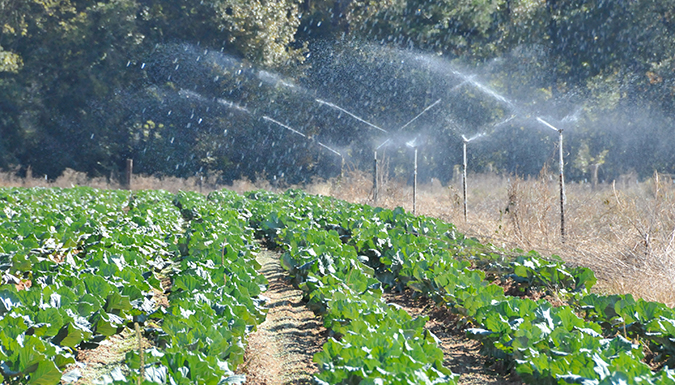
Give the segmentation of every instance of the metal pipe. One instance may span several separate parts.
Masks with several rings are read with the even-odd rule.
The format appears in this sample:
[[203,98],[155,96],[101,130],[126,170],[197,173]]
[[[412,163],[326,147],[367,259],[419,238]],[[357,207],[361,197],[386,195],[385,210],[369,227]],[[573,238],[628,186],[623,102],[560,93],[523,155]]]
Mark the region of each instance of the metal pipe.
[[417,183],[418,155],[418,149],[419,148],[415,147],[414,152],[414,170],[413,191],[413,215],[416,215],[416,203],[417,187]]
[[377,150],[375,150],[374,153],[374,162],[373,183],[373,203],[377,205],[378,197],[378,165]]
[[341,181],[344,177],[344,175],[345,161],[344,156],[340,155],[341,159],[341,164],[340,179]]
[[559,173],[560,195],[560,218],[561,238],[561,242],[565,244],[565,224],[564,211],[566,198],[565,194],[564,175],[564,164],[563,141],[563,129],[559,129],[547,122],[543,119],[539,117],[535,118],[541,123],[554,130],[558,131],[559,135]]
[[463,190],[463,211],[465,222],[469,221],[468,220],[467,197],[467,146],[468,140],[464,137],[463,146],[463,174],[462,178]]
[[561,232],[561,242],[564,243],[565,241],[565,221],[564,214],[566,195],[565,195],[564,172],[564,166],[563,143],[563,131],[562,128],[559,132],[559,161],[560,177],[560,210]]

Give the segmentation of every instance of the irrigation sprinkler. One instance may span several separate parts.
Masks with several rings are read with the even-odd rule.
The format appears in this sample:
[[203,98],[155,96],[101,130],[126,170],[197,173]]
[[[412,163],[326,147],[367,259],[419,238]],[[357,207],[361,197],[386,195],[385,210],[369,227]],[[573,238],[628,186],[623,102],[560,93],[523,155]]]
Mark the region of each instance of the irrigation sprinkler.
[[470,138],[466,138],[466,136],[462,135],[463,143],[463,174],[462,178],[463,190],[463,211],[465,222],[469,221],[468,220],[467,197],[467,144],[472,141],[486,135],[485,133],[480,133]]
[[565,241],[565,233],[564,210],[565,202],[564,171],[563,143],[563,128],[557,128],[546,121],[540,117],[536,117],[537,121],[550,128],[559,132],[559,171],[560,193],[560,210],[561,232],[561,240],[563,244]]
[[470,141],[462,134],[463,142],[463,174],[462,178],[463,190],[463,211],[465,222],[468,222],[467,197],[467,143]]
[[[378,162],[377,151],[382,147],[392,140],[389,138],[374,150],[374,162],[373,185],[373,201],[376,205],[378,198],[379,187],[378,184]],[[319,103],[331,107],[340,111],[369,126],[383,132],[388,133],[388,131],[371,123],[347,110],[332,103],[319,99],[314,99]],[[442,99],[438,99],[433,103],[425,108],[417,115],[398,129],[401,131],[416,120],[422,115],[435,106],[440,103]],[[417,149],[415,149],[415,163],[417,162]],[[415,165],[415,182],[416,180],[416,172],[417,166]],[[414,194],[413,200],[415,200],[415,191]]]
[[306,139],[317,144],[322,147],[335,154],[341,158],[341,175],[340,173],[341,179],[344,175],[344,171],[345,161],[344,157],[341,153],[319,141],[309,137],[301,132],[294,129],[293,128],[267,116],[263,116],[262,119],[269,121],[278,125],[292,132],[297,135],[301,136]]
[[378,150],[387,144],[391,141],[391,139],[387,139],[374,150],[374,161],[373,184],[373,200],[374,204],[377,204],[379,189],[378,172],[379,174],[378,163],[378,158],[377,154]]
[[[477,134],[469,138],[463,135],[462,134],[463,144],[463,168],[462,179],[463,201],[463,211],[465,222],[469,221],[468,220],[467,187],[467,144],[472,141],[487,135],[484,131],[483,133]],[[508,118],[500,122],[493,126],[493,130],[507,123],[516,117],[516,115],[513,115]]]
[[414,139],[406,143],[406,146],[414,149],[414,163],[413,186],[413,216],[417,215],[416,214],[416,205],[417,189],[417,185],[418,155],[418,146],[417,142],[418,136]]
[[418,148],[414,146],[414,169],[413,190],[413,216],[417,215],[416,214],[416,207],[417,185],[417,180],[418,152]]
[[373,183],[373,204],[375,205],[377,204],[378,196],[378,165],[377,150],[375,150],[374,153],[374,162]]

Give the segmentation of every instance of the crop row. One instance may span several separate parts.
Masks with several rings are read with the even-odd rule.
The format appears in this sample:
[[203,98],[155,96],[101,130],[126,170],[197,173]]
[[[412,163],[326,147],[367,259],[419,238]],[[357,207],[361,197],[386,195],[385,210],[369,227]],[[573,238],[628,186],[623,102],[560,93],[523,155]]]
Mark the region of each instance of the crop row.
[[[434,336],[424,329],[425,317],[415,318],[381,301],[382,290],[410,290],[452,310],[469,337],[480,340],[485,354],[514,368],[526,382],[535,384],[580,383],[675,384],[675,340],[675,312],[663,304],[634,299],[629,295],[604,296],[588,293],[596,279],[590,269],[566,267],[561,261],[547,261],[534,253],[511,256],[459,234],[452,225],[430,218],[412,216],[399,209],[393,211],[313,196],[292,190],[282,195],[254,191],[245,198],[222,190],[206,197],[191,193],[99,191],[85,188],[68,189],[0,189],[0,372],[7,383],[53,384],[74,381],[80,375],[75,364],[76,350],[90,348],[137,323],[154,346],[142,356],[132,350],[110,381],[135,384],[143,372],[146,383],[199,384],[237,383],[244,380],[232,372],[242,362],[246,336],[265,318],[258,296],[266,283],[256,270],[254,234],[284,251],[281,262],[305,294],[308,305],[323,317],[333,336],[313,359],[320,365],[317,383],[455,383],[458,377],[442,366],[443,357]],[[549,301],[507,296],[497,282],[512,280],[523,293],[542,290],[562,300],[562,306],[553,306]]]
[[[367,308],[379,308],[379,286],[399,290],[407,287],[453,310],[459,320],[473,327],[467,328],[467,335],[482,342],[484,352],[514,368],[526,382],[535,384],[576,383],[593,384],[608,383],[675,384],[675,372],[667,367],[674,365],[675,313],[663,304],[634,299],[629,295],[602,296],[588,292],[596,280],[589,269],[567,267],[561,262],[543,260],[535,252],[509,258],[457,233],[453,226],[434,219],[410,216],[400,209],[392,211],[361,205],[351,205],[328,198],[309,196],[297,191],[289,191],[281,197],[259,191],[248,196],[257,202],[251,224],[263,235],[288,251],[282,257],[282,263],[306,292],[309,303],[325,316],[327,326],[333,328],[342,339],[331,340],[315,359],[323,365],[319,379],[328,378],[339,383],[352,383],[350,375],[362,378],[386,378],[369,366],[344,362],[340,345],[351,349],[355,344],[352,336],[361,332],[360,313],[368,314]],[[506,296],[502,287],[493,284],[477,266],[501,274],[501,278],[514,280],[523,290],[547,290],[566,302],[554,307],[549,301]],[[356,324],[347,340],[345,329]],[[360,350],[369,351],[372,347],[366,344]]]
[[143,367],[144,381],[177,384],[216,384],[220,382],[240,382],[244,379],[232,372],[243,359],[245,337],[265,316],[256,298],[266,282],[257,272],[252,252],[256,246],[246,226],[249,219],[234,207],[241,198],[229,193],[215,193],[211,202],[196,194],[173,194],[151,191],[134,193],[76,188],[72,189],[0,189],[0,270],[2,277],[0,288],[0,372],[7,383],[50,384],[75,381],[82,375],[75,361],[77,350],[92,348],[109,337],[137,324],[154,346],[145,352],[143,361],[136,351],[129,352],[123,364],[109,379],[119,383],[136,383]]
[[427,317],[412,318],[406,311],[388,305],[381,299],[382,291],[380,282],[375,277],[375,271],[359,258],[354,248],[347,245],[335,230],[326,231],[316,222],[306,219],[312,215],[298,211],[280,213],[282,203],[276,195],[260,192],[249,196],[254,201],[252,223],[267,240],[282,245],[285,250],[281,258],[282,266],[288,270],[304,293],[308,307],[324,317],[324,326],[330,330],[333,337],[324,344],[323,351],[316,354],[314,358],[321,370],[314,380],[320,384],[455,384],[457,376],[442,365],[443,355],[434,336],[424,328]]

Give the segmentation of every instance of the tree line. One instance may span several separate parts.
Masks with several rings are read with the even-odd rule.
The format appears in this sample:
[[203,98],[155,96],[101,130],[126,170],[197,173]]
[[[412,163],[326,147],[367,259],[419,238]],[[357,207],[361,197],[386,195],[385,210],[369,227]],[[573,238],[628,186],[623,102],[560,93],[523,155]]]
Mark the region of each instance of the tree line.
[[[319,148],[307,150],[307,143],[274,131],[251,117],[254,113],[272,116],[280,102],[293,98],[279,89],[277,76],[294,80],[296,85],[324,85],[318,51],[336,42],[359,41],[390,48],[431,54],[481,75],[485,83],[527,111],[542,111],[559,119],[577,114],[566,149],[571,177],[578,179],[591,178],[599,172],[607,180],[632,171],[644,177],[656,171],[675,174],[675,156],[670,149],[675,139],[675,9],[669,0],[277,0],[110,0],[94,2],[78,0],[0,0],[0,168],[56,177],[67,167],[98,176],[119,173],[128,157],[135,159],[138,171],[150,174],[188,176],[198,173],[221,172],[225,181],[243,177],[285,176],[295,180],[334,175],[336,167]],[[515,120],[511,129],[495,132],[493,140],[480,143],[473,163],[478,170],[535,173],[552,157],[552,149],[532,150],[556,141],[545,134],[529,132]],[[308,137],[346,146],[343,131],[321,129],[326,123],[304,126]],[[429,167],[450,169],[459,162],[456,154],[426,158]],[[402,82],[434,84],[422,75],[399,75]],[[458,135],[446,134],[446,144],[462,140]],[[310,122],[319,106],[303,113]],[[226,103],[242,103],[239,111]],[[302,168],[303,173],[282,172]],[[262,83],[277,82],[266,89]],[[261,154],[260,146],[270,147]]]

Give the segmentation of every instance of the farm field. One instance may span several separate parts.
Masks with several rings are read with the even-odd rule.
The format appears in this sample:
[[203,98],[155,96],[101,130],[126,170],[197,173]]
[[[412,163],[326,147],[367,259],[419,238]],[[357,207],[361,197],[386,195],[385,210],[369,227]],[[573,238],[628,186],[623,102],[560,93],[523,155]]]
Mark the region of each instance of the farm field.
[[[462,235],[454,225],[430,217],[409,215],[402,209],[388,210],[292,190],[279,194],[259,190],[240,195],[223,189],[204,195],[188,192],[98,190],[79,186],[74,188],[0,188],[0,265],[4,273],[0,294],[0,366],[5,382],[38,384],[85,383],[97,379],[103,383],[197,383],[201,384],[240,383],[255,378],[245,352],[251,337],[265,320],[269,307],[264,293],[270,284],[256,258],[263,247],[272,250],[304,304],[317,318],[308,325],[323,326],[327,339],[313,356],[312,381],[319,384],[384,383],[456,384],[463,378],[445,365],[441,339],[431,332],[429,316],[444,314],[444,331],[449,327],[480,344],[482,357],[527,383],[675,383],[675,311],[667,305],[625,295],[602,295],[592,289],[597,279],[591,270],[532,252],[509,252]],[[79,361],[90,351],[131,340],[119,361],[95,370]],[[415,303],[423,304],[426,310],[417,315]]]
[[[638,181],[634,175],[627,175],[612,183],[601,183],[594,187],[590,184],[567,183],[566,223],[567,242],[562,243],[560,237],[559,199],[557,182],[553,176],[544,172],[537,178],[523,178],[490,174],[469,175],[468,192],[468,221],[464,221],[460,178],[443,187],[438,181],[419,185],[417,212],[454,224],[460,232],[507,250],[535,250],[544,256],[557,255],[569,264],[592,268],[598,279],[595,291],[607,294],[632,294],[638,297],[675,306],[675,286],[668,284],[675,280],[675,185],[671,176],[656,174],[646,181]],[[372,205],[372,176],[352,169],[342,180],[317,181],[304,186],[294,186],[313,194],[331,196],[353,203]],[[38,178],[18,178],[10,173],[0,173],[0,186],[35,187],[57,187],[88,186],[105,189],[118,189],[120,185],[102,178],[89,178],[82,173],[66,170],[62,176],[51,182]],[[160,189],[170,191],[198,191],[205,194],[222,188],[214,179],[180,178],[162,178],[134,176],[133,189]],[[412,212],[412,190],[410,186],[383,173],[377,206],[393,209],[400,206]],[[225,187],[241,194],[260,189],[282,193],[287,186],[282,183],[276,187],[265,181],[239,180]]]
[[[590,267],[599,279],[595,291],[607,294],[621,294],[630,293],[638,297],[675,306],[675,287],[669,283],[675,281],[675,185],[672,178],[666,175],[655,174],[649,180],[639,181],[633,176],[627,175],[616,181],[598,184],[595,188],[589,183],[568,183],[566,198],[566,242],[561,243],[558,181],[555,176],[544,173],[538,177],[525,179],[515,176],[503,176],[492,174],[468,175],[468,220],[464,221],[462,199],[461,178],[444,187],[437,181],[419,186],[417,200],[417,212],[453,223],[460,232],[505,249],[535,250],[545,256],[556,255],[572,265]],[[334,196],[351,202],[372,204],[371,176],[355,172],[341,183],[316,183],[305,188],[309,192]],[[400,206],[412,211],[412,187],[394,179],[384,179],[377,205],[392,209]]]

